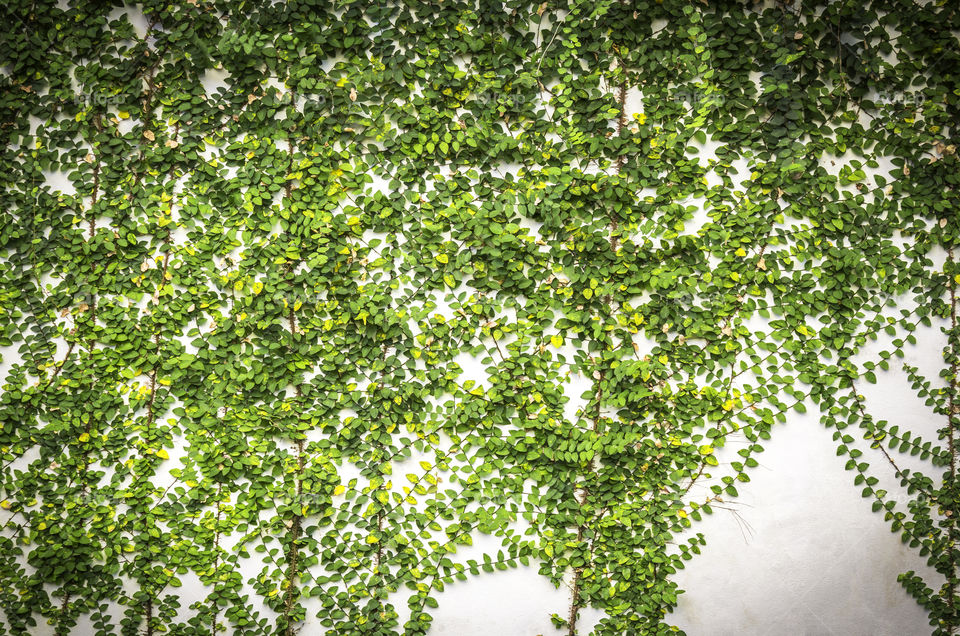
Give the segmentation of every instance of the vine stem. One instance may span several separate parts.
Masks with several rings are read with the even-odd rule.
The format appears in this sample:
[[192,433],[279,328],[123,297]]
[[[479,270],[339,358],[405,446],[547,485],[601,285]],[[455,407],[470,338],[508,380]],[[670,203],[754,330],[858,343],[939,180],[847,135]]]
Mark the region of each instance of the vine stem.
[[[283,617],[285,633],[289,636],[295,633],[289,619],[295,599],[295,591],[294,580],[298,573],[298,559],[299,553],[297,545],[300,536],[302,517],[299,513],[294,515],[290,530],[290,542],[287,552],[287,560],[288,566],[285,578],[287,583],[286,588]],[[303,440],[298,437],[295,447],[297,455],[296,500],[300,505],[303,485],[302,474],[304,465],[303,458]],[[296,323],[292,307],[289,316],[291,335],[296,335]],[[302,392],[299,386],[296,386],[296,395],[299,400],[302,396]]]
[[[568,620],[568,636],[576,636],[576,624],[581,605],[581,583],[583,567],[573,569],[571,605]],[[593,423],[592,429],[595,434],[598,432],[601,415],[601,406],[603,394],[602,387],[603,374],[601,373],[599,378],[597,391],[595,396],[596,404],[596,413]],[[576,544],[582,544],[586,528],[584,523],[578,524]],[[585,485],[581,490],[581,495],[579,502],[581,508],[585,506],[590,492]],[[594,473],[597,459],[593,458],[586,470],[588,475]]]
[[[155,401],[157,386],[157,379],[161,349],[161,329],[158,323],[153,332],[153,341],[158,362],[151,371],[150,380],[150,393],[146,425],[144,434],[148,445],[151,440],[151,431],[156,421],[156,412]],[[169,267],[169,262],[171,247],[171,232],[169,227],[162,243],[164,253],[161,266],[159,284],[161,289],[166,283]],[[145,636],[153,636],[154,632],[153,621],[153,598],[152,593],[148,591],[144,609],[145,619]],[[153,84],[151,79],[147,101],[152,100]],[[179,123],[177,123],[173,137],[175,140],[179,135]],[[171,202],[171,223],[173,207],[176,202],[176,196]],[[159,293],[156,300],[159,302]],[[170,176],[174,174],[172,169]],[[149,108],[145,111],[149,113]]]
[[[581,588],[583,567],[574,569],[572,582],[571,603],[568,618],[568,636],[576,636],[578,614],[582,607]],[[619,109],[616,128],[616,135],[620,136],[627,123],[626,103],[627,91],[627,82],[625,76],[619,85],[617,98]],[[594,434],[598,434],[601,417],[601,407],[603,394],[602,385],[604,374],[600,370],[595,393],[596,413],[592,426]],[[615,256],[618,249],[618,241],[617,237],[618,223],[616,216],[611,213],[609,243],[611,251]],[[614,165],[617,176],[621,173],[626,159],[624,154],[618,153]],[[579,546],[583,541],[586,528],[583,523],[578,524],[576,542]],[[595,473],[600,457],[594,456],[586,470],[588,475]],[[588,489],[583,486],[579,503],[581,508],[585,507],[589,494]],[[609,307],[611,303],[610,296],[605,296],[604,303]],[[618,65],[622,72],[624,68],[622,59],[618,58]],[[625,4],[625,0],[621,0],[621,5]],[[592,557],[592,541],[591,543],[591,559]]]
[[[220,522],[222,509],[221,502],[223,483],[219,482],[217,492],[217,510],[215,518],[214,537],[214,558],[213,571],[215,576],[219,563]],[[212,607],[213,613],[211,621],[211,634],[215,636],[217,631],[218,605],[214,602]]]
[[[96,213],[95,209],[99,194],[100,172],[100,158],[95,156],[94,160],[90,212],[88,224],[88,240],[93,241],[96,231]],[[61,606],[54,634],[58,636],[64,636],[68,633],[64,621],[69,610],[69,606],[72,596],[70,592],[66,590]],[[91,335],[88,345],[88,349],[92,350],[96,343],[96,320],[97,298],[95,291],[92,296],[90,305]],[[81,453],[82,469],[82,478],[86,476],[88,461],[88,453],[85,448]],[[84,433],[89,435],[92,419],[92,412],[84,426]],[[102,126],[99,115],[93,119],[98,132],[102,131]],[[81,487],[81,496],[85,496],[87,492],[87,484],[85,479]],[[51,383],[63,366],[61,365],[51,378]]]
[[[88,240],[92,241],[95,237],[96,229],[96,206],[98,199],[101,166],[99,157],[95,157],[95,161],[93,171],[93,183],[92,188],[90,216],[88,226]],[[92,335],[91,342],[88,346],[92,349],[95,345],[96,318],[97,312],[97,296],[95,292],[91,297],[90,311],[91,315]],[[98,115],[93,119],[98,132],[102,132],[102,127],[100,116]],[[96,271],[95,265],[92,271]]]
[[[951,360],[951,367],[948,396],[948,421],[947,425],[948,441],[948,451],[950,455],[950,489],[955,491],[956,485],[956,474],[957,455],[955,443],[955,421],[957,413],[956,401],[958,364],[957,360],[958,352],[953,350],[950,354]],[[951,523],[949,527],[949,551],[950,573],[947,578],[947,603],[951,618],[948,627],[948,634],[954,634],[956,625],[955,614],[955,586],[954,581],[957,567],[955,533],[957,520],[955,516],[951,516]],[[956,287],[953,276],[954,253],[951,246],[947,250],[948,256],[947,261],[951,266],[947,276],[949,293],[951,333],[947,345],[948,349],[955,345],[957,337]],[[951,502],[955,501],[955,497],[950,497]]]
[[[286,587],[282,623],[286,636],[292,636],[295,632],[289,618],[295,601],[296,592],[294,581],[298,574],[298,566],[299,552],[297,544],[299,540],[302,527],[302,515],[298,512],[293,518],[290,529],[290,542],[286,552],[287,570],[285,577]],[[304,449],[303,438],[299,434],[295,444],[297,466],[296,483],[296,504],[302,506],[302,499],[304,459],[303,455]],[[297,323],[293,304],[289,307],[288,319],[289,329],[292,341],[297,337]],[[288,170],[288,174],[292,170],[295,147],[292,137],[288,142],[288,148],[290,156]],[[285,185],[285,198],[289,201],[292,195],[292,182],[288,179]],[[302,389],[298,383],[294,388],[298,403],[302,397]]]
[[[376,576],[374,590],[376,590],[379,598],[380,590],[382,588],[383,576],[381,570],[383,559],[383,540],[382,542],[384,513],[382,504],[377,511],[377,540],[373,572]],[[382,382],[386,372],[386,357],[390,348],[385,342],[381,348],[381,361],[384,365],[384,368],[380,370],[379,379]],[[378,597],[377,603],[381,605],[380,611],[377,613],[378,623],[386,614]],[[377,448],[382,451],[384,446],[378,439],[377,444]],[[384,488],[384,484],[382,482],[377,489],[378,491]]]

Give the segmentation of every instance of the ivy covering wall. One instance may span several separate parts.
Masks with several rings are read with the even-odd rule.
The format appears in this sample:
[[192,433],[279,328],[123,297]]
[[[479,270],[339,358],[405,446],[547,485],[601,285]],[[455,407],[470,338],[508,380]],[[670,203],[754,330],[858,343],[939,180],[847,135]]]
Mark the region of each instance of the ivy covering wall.
[[[601,610],[594,634],[667,634],[680,592],[672,578],[706,543],[697,522],[749,486],[751,468],[790,411],[815,407],[869,507],[933,568],[900,576],[903,588],[928,610],[933,634],[954,634],[960,624],[957,467],[958,401],[957,124],[960,88],[957,3],[890,0],[757,2],[448,0],[117,2],[18,0],[4,4],[0,37],[0,281],[0,633],[111,634],[289,634],[300,633],[425,634],[445,587],[512,567],[534,568],[569,594],[552,618],[561,634],[585,633],[581,609]],[[915,389],[943,423],[935,438],[871,412],[859,390],[899,361],[923,325],[945,334],[940,378],[907,368]],[[898,479],[881,483],[869,464],[893,468]],[[472,546],[481,534],[497,539],[493,551]],[[922,471],[902,467],[904,453],[925,462]]]

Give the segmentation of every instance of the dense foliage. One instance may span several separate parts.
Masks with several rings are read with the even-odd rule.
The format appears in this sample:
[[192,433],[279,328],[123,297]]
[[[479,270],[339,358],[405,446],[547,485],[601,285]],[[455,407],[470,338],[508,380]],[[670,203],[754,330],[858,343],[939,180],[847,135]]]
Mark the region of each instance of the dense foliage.
[[[7,1],[0,33],[0,203],[0,515],[0,633],[25,633],[46,621],[59,634],[293,634],[309,619],[337,634],[425,634],[444,587],[483,573],[526,565],[570,590],[570,606],[556,608],[555,625],[573,636],[582,607],[603,610],[595,634],[665,634],[680,592],[671,576],[704,544],[696,522],[741,489],[763,446],[790,409],[817,408],[872,506],[931,564],[935,579],[905,572],[902,584],[928,611],[936,634],[953,634],[959,624],[956,437],[958,433],[957,216],[958,4],[891,0],[690,3],[672,0],[330,1],[207,0],[122,2]],[[857,388],[898,362],[924,324],[947,334],[940,379],[907,368],[918,392],[943,420],[937,440],[872,415]],[[869,458],[895,468],[900,483],[879,483]],[[471,545],[480,534],[496,536],[501,548],[481,552]],[[900,452],[925,460],[927,473],[900,467]]]

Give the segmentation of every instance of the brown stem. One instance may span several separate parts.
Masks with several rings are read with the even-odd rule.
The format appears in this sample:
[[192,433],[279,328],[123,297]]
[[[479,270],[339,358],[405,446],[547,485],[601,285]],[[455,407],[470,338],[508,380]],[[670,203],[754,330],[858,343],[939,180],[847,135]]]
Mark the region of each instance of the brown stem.
[[[955,418],[957,414],[957,408],[955,402],[955,395],[957,391],[957,380],[958,366],[957,359],[958,351],[953,351],[951,357],[950,387],[948,393],[948,448],[950,455],[950,489],[955,492],[956,486],[956,475],[957,453],[955,442]],[[957,567],[955,554],[956,550],[956,543],[953,537],[957,522],[955,516],[951,515],[949,552],[950,572],[947,578],[948,595],[947,602],[950,613],[950,624],[948,628],[948,634],[953,634],[955,630],[955,604],[954,599],[955,591],[954,578],[956,574]],[[951,345],[956,343],[957,333],[956,286],[953,279],[951,266],[948,281],[950,304],[951,334],[950,341]],[[952,265],[954,261],[954,254],[951,246],[948,250],[948,262]],[[951,503],[955,503],[955,497],[950,496]]]
[[[574,570],[571,603],[568,619],[568,636],[575,636],[576,632],[576,624],[580,607],[580,583],[582,572],[582,568],[578,568]],[[583,538],[583,526],[578,527],[577,542],[580,543]]]
[[[96,230],[96,205],[98,200],[100,177],[100,162],[99,157],[95,157],[94,161],[90,216],[88,226],[88,237],[91,241],[94,239]],[[95,292],[91,296],[90,310],[91,314],[91,323],[93,331],[93,336],[95,336],[97,305],[97,296]],[[98,114],[94,119],[95,126],[98,132],[102,132],[102,123]],[[92,348],[95,343],[95,338],[91,336],[91,342],[89,346]],[[94,274],[96,271],[95,264],[93,268]]]
[[146,623],[145,636],[153,636],[152,614],[153,606],[153,601],[152,596],[148,596],[146,603],[145,613],[146,615]]
[[[620,135],[627,122],[627,116],[625,106],[627,90],[626,82],[624,81],[619,88],[618,103],[619,101],[620,113],[617,122],[617,135]],[[626,157],[622,153],[617,156],[615,164],[616,172],[619,174],[622,170]],[[621,66],[622,69],[622,61]]]
[[[382,574],[380,570],[383,559],[383,542],[380,540],[382,536],[384,516],[383,511],[382,503],[377,510],[377,537],[376,551],[374,557],[374,565],[373,572],[377,575],[375,589],[379,590],[381,586]],[[381,347],[381,360],[384,364],[384,368],[380,370],[379,379],[382,383],[383,378],[386,373],[386,356],[390,348],[385,342]],[[378,619],[384,615],[383,609],[377,614]],[[377,447],[382,450],[382,445],[378,440]],[[378,490],[384,487],[382,483],[378,486]]]
[[[577,619],[581,606],[581,589],[582,568],[576,568],[573,573],[571,603],[568,619],[568,636],[575,636]],[[617,131],[618,137],[627,123],[626,102],[627,86],[625,77],[619,86],[618,95],[619,113],[617,121]],[[593,433],[598,433],[601,416],[602,389],[603,374],[601,370],[598,380],[595,395],[597,406],[596,414],[593,423]],[[611,214],[609,243],[611,251],[615,256],[618,246],[617,234],[618,222],[615,216]],[[625,162],[625,157],[622,153],[617,156],[615,163],[615,169],[617,174],[621,173]],[[581,544],[586,529],[582,522],[577,528],[577,545]],[[581,507],[585,506],[589,493],[585,486],[581,490],[582,496],[580,503]],[[585,470],[588,475],[595,473],[595,458]],[[603,300],[609,306],[612,300],[608,294]],[[622,60],[618,60],[622,71],[623,65]]]
[[[288,566],[285,578],[287,584],[284,603],[283,622],[286,636],[291,636],[295,633],[289,617],[293,609],[296,589],[294,581],[298,574],[298,561],[299,553],[297,543],[300,537],[302,518],[301,514],[294,514],[290,530],[290,541],[286,555]],[[304,465],[303,456],[303,439],[298,439],[296,443],[297,463],[296,494],[296,500],[300,505],[302,492],[302,473]],[[292,309],[289,317],[292,335],[296,333],[296,324]],[[302,395],[301,388],[297,385],[296,393],[298,400]]]
[[[218,484],[217,497],[217,512],[215,518],[214,547],[214,558],[213,571],[215,577],[219,562],[219,548],[220,532],[219,525],[221,517],[221,503],[220,499],[222,494],[222,482]],[[213,602],[213,612],[211,624],[211,634],[215,636],[217,631],[218,605]]]
[[68,610],[71,595],[68,591],[64,596],[60,611],[60,615],[57,621],[57,626],[55,632],[55,636],[66,636],[68,632],[64,623],[64,618]]
[[40,393],[45,392],[53,382],[58,377],[71,354],[75,346],[76,342],[71,342],[69,345],[63,360],[56,366],[54,372],[44,386],[40,389]]
[[[144,436],[149,444],[150,440],[152,427],[156,420],[155,401],[159,363],[151,370],[150,381],[150,396],[148,402],[148,410],[147,419]],[[169,246],[171,238],[170,230],[168,230],[163,242],[165,249],[161,268],[160,283],[161,289],[165,284],[168,270],[170,251]],[[152,620],[153,598],[149,591],[144,611],[146,623],[146,636],[152,636],[153,632]],[[153,340],[156,355],[160,360],[161,342],[161,331],[158,325],[154,331]],[[177,129],[176,137],[179,130],[179,123]]]
[[[100,160],[95,157],[94,161],[90,216],[88,224],[88,239],[93,240],[96,230],[96,212],[95,207],[98,199],[100,175]],[[61,605],[60,611],[54,636],[61,636],[67,633],[64,629],[63,621],[69,608],[71,594],[67,592]],[[96,343],[95,336],[97,300],[96,292],[91,297],[90,305],[92,332],[88,346],[91,350]],[[81,454],[81,479],[85,476],[88,463],[88,453],[85,448]],[[45,388],[49,386],[60,372],[73,346],[72,342],[64,361],[57,369]],[[84,426],[84,433],[89,434],[93,418],[89,417]],[[93,119],[98,132],[103,129],[98,115]],[[85,479],[81,487],[81,494],[86,496],[87,484]]]
[[[576,632],[576,622],[581,606],[581,591],[582,567],[574,569],[573,575],[571,603],[568,621],[568,636],[574,636]],[[595,396],[596,404],[596,411],[592,426],[592,431],[598,434],[601,417],[601,407],[603,392],[601,387],[604,376],[601,371],[597,381],[598,385]],[[590,492],[585,486],[580,489],[581,495],[579,502],[581,508],[585,506]],[[582,523],[578,525],[576,544],[581,544],[587,527]],[[596,472],[596,462],[594,458],[584,469],[585,474],[589,476]],[[590,551],[592,559],[592,543]]]
[[[159,364],[154,366],[151,372],[150,383],[150,397],[148,403],[148,414],[146,435],[149,437],[150,428],[155,420],[154,405],[156,388],[157,376]],[[162,264],[160,282],[161,287],[165,284],[166,276],[168,271],[169,255],[169,248],[165,251]],[[155,346],[155,353],[159,357],[161,346],[160,342],[161,336],[159,328],[154,331],[153,341]],[[168,232],[164,241],[164,246],[169,246],[170,238],[170,233]]]
[[286,576],[287,588],[285,598],[283,617],[283,623],[286,635],[291,636],[295,633],[290,618],[295,600],[295,589],[294,580],[298,573],[298,557],[299,553],[296,544],[300,537],[301,525],[301,515],[295,515],[291,525],[290,534],[291,539],[287,552],[288,566]]
[[[287,636],[292,636],[295,632],[289,618],[296,598],[296,588],[294,582],[298,574],[298,560],[299,554],[297,543],[300,537],[303,517],[298,513],[294,515],[290,530],[290,541],[286,555],[288,565],[285,578],[286,582],[286,589],[283,616],[284,631]],[[298,437],[295,447],[297,456],[296,500],[300,506],[303,483],[302,476],[304,465],[304,459],[303,455],[304,447],[302,437]],[[296,338],[297,330],[297,322],[292,304],[288,314],[289,328],[292,340]],[[290,154],[288,172],[292,171],[294,152],[294,144],[292,138],[288,140]],[[292,194],[292,183],[288,180],[285,185],[285,196],[288,201]],[[295,390],[298,401],[302,398],[302,391],[300,386],[296,385]]]

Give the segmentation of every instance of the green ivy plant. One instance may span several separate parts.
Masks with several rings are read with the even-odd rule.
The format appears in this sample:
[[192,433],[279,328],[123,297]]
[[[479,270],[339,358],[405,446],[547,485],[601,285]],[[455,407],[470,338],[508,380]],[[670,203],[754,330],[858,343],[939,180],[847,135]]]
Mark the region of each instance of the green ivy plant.
[[[568,636],[587,631],[581,610],[601,610],[592,634],[680,634],[669,618],[681,592],[672,576],[706,544],[695,524],[736,496],[787,412],[816,408],[872,507],[933,567],[937,581],[907,571],[900,582],[929,613],[933,634],[954,634],[960,624],[957,463],[960,423],[957,235],[959,12],[954,2],[780,0],[689,3],[670,0],[293,1],[65,2],[16,0],[5,4],[0,42],[0,137],[3,141],[0,228],[0,633],[28,633],[44,621],[58,634],[295,634],[311,622],[334,634],[426,634],[445,586],[512,567],[533,567],[570,595],[552,620]],[[921,326],[945,335],[940,377],[903,365],[910,383],[943,424],[934,440],[872,414],[860,389],[909,352]],[[894,469],[899,483],[881,483],[869,460]],[[927,473],[902,466],[902,453],[931,466]]]

